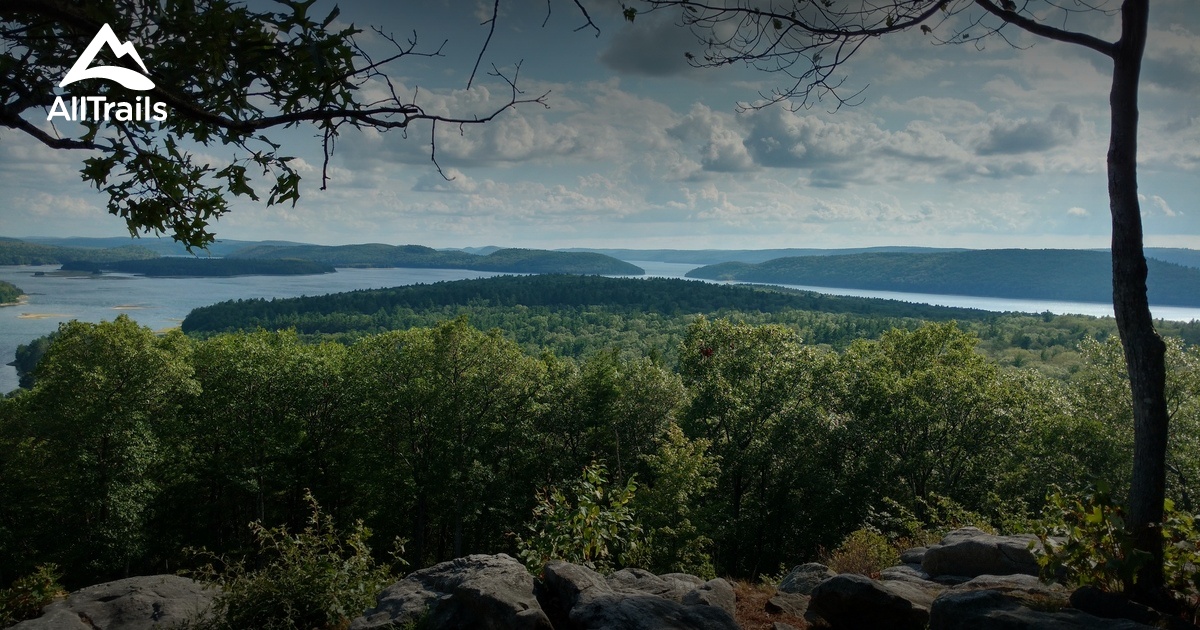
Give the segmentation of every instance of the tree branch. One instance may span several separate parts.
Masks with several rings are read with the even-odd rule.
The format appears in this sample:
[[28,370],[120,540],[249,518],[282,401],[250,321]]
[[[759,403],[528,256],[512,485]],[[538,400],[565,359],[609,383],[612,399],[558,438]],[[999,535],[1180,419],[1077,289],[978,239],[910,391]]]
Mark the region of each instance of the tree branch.
[[998,6],[991,0],[974,0],[975,4],[1009,24],[1012,24],[1031,33],[1057,41],[1080,45],[1097,51],[1111,58],[1115,56],[1116,44],[1105,41],[1090,35],[1048,26],[1021,15],[1013,11],[1004,9]]

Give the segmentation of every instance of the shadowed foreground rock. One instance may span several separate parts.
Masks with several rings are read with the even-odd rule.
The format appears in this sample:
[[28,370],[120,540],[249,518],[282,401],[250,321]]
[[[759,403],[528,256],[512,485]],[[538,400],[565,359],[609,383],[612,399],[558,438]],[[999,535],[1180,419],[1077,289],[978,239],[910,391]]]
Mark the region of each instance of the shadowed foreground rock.
[[167,629],[180,622],[197,620],[208,612],[216,591],[188,578],[172,575],[135,577],[91,586],[72,593],[65,599],[46,606],[42,616],[13,626],[12,630],[136,630]]
[[351,630],[400,627],[406,624],[422,623],[424,628],[476,628],[482,630],[554,630],[534,596],[534,580],[522,564],[506,554],[493,555],[473,555],[438,564],[415,572],[384,590],[377,598],[377,606],[352,622]]

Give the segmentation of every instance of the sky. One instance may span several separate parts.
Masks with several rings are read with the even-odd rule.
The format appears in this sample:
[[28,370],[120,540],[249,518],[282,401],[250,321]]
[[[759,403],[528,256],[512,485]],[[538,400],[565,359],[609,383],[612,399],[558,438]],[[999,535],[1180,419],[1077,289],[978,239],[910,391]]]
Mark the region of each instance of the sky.
[[[841,69],[849,92],[861,91],[858,104],[837,109],[827,100],[799,110],[781,106],[741,110],[782,84],[783,76],[736,65],[717,69],[691,68],[684,53],[703,54],[703,47],[667,13],[642,15],[630,25],[614,0],[584,2],[600,31],[584,28],[584,17],[570,0],[503,0],[494,35],[483,57],[482,69],[520,67],[519,85],[529,96],[549,92],[544,102],[512,109],[484,126],[438,127],[436,156],[449,181],[430,162],[429,126],[417,126],[407,134],[346,131],[337,142],[327,191],[320,189],[321,146],[311,127],[274,134],[305,176],[298,205],[269,206],[239,199],[214,227],[219,239],[279,239],[326,244],[377,242],[434,246],[704,248],[853,247],[894,245],[984,248],[1106,247],[1110,229],[1105,172],[1110,68],[1107,58],[1089,50],[1016,32],[975,45],[934,45],[930,36],[914,31],[871,40]],[[1200,1],[1154,0],[1140,95],[1139,182],[1147,246],[1200,247]],[[431,51],[444,43],[442,57],[403,59],[387,69],[394,85],[429,111],[471,117],[507,97],[507,85],[489,76],[465,86],[486,37],[493,3],[468,0],[342,1],[339,22],[375,27]],[[127,234],[122,220],[105,212],[105,198],[79,180],[83,153],[51,150],[12,130],[0,129],[0,236],[110,236]],[[1115,40],[1119,18],[1099,12],[1065,12],[1039,0],[1028,4],[1054,24]],[[196,147],[197,155],[219,167],[233,157],[218,147]],[[369,29],[359,37],[365,47],[383,51],[387,42]],[[383,93],[381,82],[364,86],[364,96]],[[319,0],[313,12],[329,11],[334,3]]]

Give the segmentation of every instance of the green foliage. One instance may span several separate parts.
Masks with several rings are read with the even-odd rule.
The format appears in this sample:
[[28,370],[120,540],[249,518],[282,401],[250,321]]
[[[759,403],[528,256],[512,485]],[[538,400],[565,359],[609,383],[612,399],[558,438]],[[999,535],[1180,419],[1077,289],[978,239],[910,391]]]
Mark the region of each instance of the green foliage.
[[19,297],[25,293],[18,287],[8,282],[0,281],[0,304],[7,304],[16,302]]
[[683,572],[709,579],[716,577],[711,555],[712,540],[704,534],[693,520],[698,514],[699,504],[715,486],[720,466],[707,452],[711,442],[703,439],[689,440],[677,425],[670,424],[657,452],[641,456],[650,468],[651,484],[642,487],[633,502],[645,529],[647,568],[657,573]]
[[584,468],[580,478],[565,490],[554,487],[539,492],[533,512],[533,521],[527,525],[529,537],[517,536],[520,557],[532,573],[539,573],[546,562],[557,559],[577,563],[604,573],[624,564],[630,556],[638,553],[641,546],[642,528],[635,518],[632,504],[638,486],[633,477],[623,486],[609,486],[607,467],[600,463],[594,463]]
[[1057,490],[1048,497],[1043,522],[1037,533],[1042,543],[1042,549],[1037,554],[1043,580],[1053,581],[1060,578],[1072,586],[1092,585],[1112,592],[1130,588],[1140,567],[1149,561],[1149,555],[1136,549],[1134,536],[1125,529],[1123,509],[1113,497],[1107,484],[1096,484],[1081,496],[1068,496]]
[[43,607],[64,595],[65,591],[59,582],[62,577],[55,564],[38,565],[31,574],[17,578],[9,589],[0,590],[0,626],[6,627],[24,620],[39,616]]
[[[345,535],[339,535],[328,516],[323,514],[310,494],[305,497],[311,508],[311,517],[303,531],[291,535],[285,527],[269,528],[257,522],[250,525],[258,548],[258,556],[253,563],[223,558],[208,552],[197,552],[197,556],[211,562],[194,573],[202,580],[223,589],[215,600],[213,619],[200,627],[213,630],[338,630],[375,603],[376,594],[394,579],[388,567],[375,563],[367,543],[371,532],[359,521]],[[398,540],[395,557],[404,549]]]
[[878,577],[879,573],[885,568],[897,565],[900,559],[898,551],[885,535],[872,529],[865,528],[854,531],[841,542],[838,547],[823,560],[828,567],[839,573],[854,573],[870,577]]
[[155,258],[159,255],[143,247],[133,245],[104,249],[43,245],[12,239],[1,239],[0,244],[0,265],[41,265],[63,263],[74,261],[109,262],[120,260],[147,259]]

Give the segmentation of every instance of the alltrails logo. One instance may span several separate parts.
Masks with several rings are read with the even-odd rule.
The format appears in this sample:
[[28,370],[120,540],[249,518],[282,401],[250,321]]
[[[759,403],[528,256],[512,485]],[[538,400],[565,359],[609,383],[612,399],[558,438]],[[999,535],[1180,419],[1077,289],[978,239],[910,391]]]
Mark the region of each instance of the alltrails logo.
[[[107,45],[118,59],[127,55],[131,57],[144,72],[148,73],[146,66],[131,42],[123,42],[119,40],[110,26],[105,23],[60,83],[60,88],[83,79],[105,79],[114,81],[131,90],[146,91],[154,88],[154,83],[145,75],[129,69],[115,66],[102,66],[90,67],[103,46]],[[70,122],[111,120],[124,121],[161,122],[167,119],[166,103],[155,103],[148,97],[140,97],[132,103],[123,101],[109,102],[105,96],[72,97],[69,106],[62,96],[57,96],[47,118],[49,122],[58,116]]]

